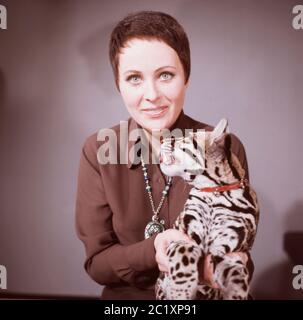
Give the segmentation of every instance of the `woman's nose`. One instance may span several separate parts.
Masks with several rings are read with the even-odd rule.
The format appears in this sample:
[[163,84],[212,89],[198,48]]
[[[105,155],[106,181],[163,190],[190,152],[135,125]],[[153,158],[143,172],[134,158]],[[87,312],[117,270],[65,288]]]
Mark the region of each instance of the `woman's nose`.
[[147,82],[146,85],[144,95],[146,100],[153,101],[155,101],[159,96],[159,91],[156,85],[153,81],[149,81],[151,82]]

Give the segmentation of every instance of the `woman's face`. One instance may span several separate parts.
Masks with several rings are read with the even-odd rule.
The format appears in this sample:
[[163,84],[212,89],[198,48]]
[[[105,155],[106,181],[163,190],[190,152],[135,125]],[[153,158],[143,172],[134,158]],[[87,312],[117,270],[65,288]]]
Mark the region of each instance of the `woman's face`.
[[119,57],[119,87],[124,102],[130,114],[136,122],[149,131],[170,128],[174,123],[178,117],[183,107],[186,89],[189,83],[185,84],[185,76],[181,62],[175,50],[163,42],[156,40],[149,40],[133,39],[128,42]]

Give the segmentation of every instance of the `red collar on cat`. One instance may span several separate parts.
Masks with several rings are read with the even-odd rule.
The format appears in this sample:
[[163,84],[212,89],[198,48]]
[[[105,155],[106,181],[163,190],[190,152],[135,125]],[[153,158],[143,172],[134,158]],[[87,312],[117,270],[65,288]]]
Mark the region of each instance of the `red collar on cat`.
[[241,188],[244,189],[248,184],[248,180],[246,179],[241,179],[240,181],[232,184],[222,186],[210,187],[205,187],[200,189],[200,191],[205,192],[212,192],[217,193],[232,190]]

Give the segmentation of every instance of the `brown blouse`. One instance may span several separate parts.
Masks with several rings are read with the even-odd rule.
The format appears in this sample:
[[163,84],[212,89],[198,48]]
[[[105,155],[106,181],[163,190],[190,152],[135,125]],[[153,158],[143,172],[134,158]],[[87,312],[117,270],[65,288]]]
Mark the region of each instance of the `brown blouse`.
[[[100,164],[97,159],[97,150],[103,142],[97,140],[98,132],[86,139],[81,153],[78,182],[76,205],[76,228],[78,236],[85,246],[87,256],[84,267],[91,278],[101,285],[105,285],[101,299],[143,300],[147,299],[155,300],[154,285],[159,274],[159,270],[155,258],[154,235],[148,239],[144,239],[144,232],[146,224],[151,221],[152,213],[151,206],[146,190],[141,165],[132,163],[129,159],[127,164]],[[169,193],[158,216],[165,221],[165,228],[171,228],[177,216],[181,212],[191,187],[179,177],[174,177]],[[156,208],[157,207],[165,185],[165,179],[157,164],[147,164],[149,179]],[[173,128],[188,129],[198,129],[213,130],[211,126],[198,122],[187,116],[182,111]],[[239,158],[248,176],[248,169],[244,147],[236,136],[232,135],[232,150]],[[131,117],[128,121],[128,133],[139,126]],[[119,156],[120,126],[118,125],[112,128],[118,137],[118,160]],[[249,268],[252,275],[253,269],[253,263],[249,258]],[[131,151],[135,142],[130,141],[127,150]]]

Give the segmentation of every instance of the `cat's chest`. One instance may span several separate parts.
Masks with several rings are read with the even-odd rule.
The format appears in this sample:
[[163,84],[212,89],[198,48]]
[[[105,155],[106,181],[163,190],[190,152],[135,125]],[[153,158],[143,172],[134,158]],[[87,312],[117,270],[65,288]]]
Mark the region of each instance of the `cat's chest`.
[[168,211],[170,224],[170,228],[174,223],[175,221],[183,210],[184,209],[184,205],[188,199],[189,197],[189,193],[192,187],[181,178],[179,177],[175,177],[173,178],[174,180],[167,200],[169,210]]

